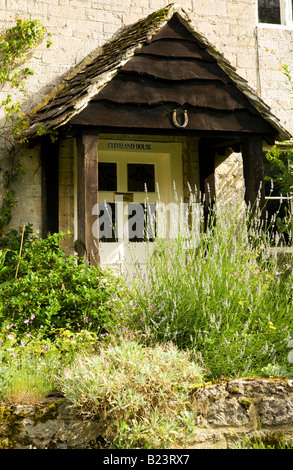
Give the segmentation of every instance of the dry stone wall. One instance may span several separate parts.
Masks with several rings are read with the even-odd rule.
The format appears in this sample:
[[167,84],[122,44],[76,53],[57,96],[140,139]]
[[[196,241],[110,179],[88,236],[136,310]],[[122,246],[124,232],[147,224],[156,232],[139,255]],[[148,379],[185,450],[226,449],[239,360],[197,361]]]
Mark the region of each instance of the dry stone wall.
[[223,380],[218,383],[199,389],[194,395],[194,407],[198,414],[198,422],[200,429],[196,438],[195,448],[232,448],[235,443],[241,439],[247,440],[253,436],[268,436],[273,435],[278,436],[285,442],[293,443],[293,381],[272,379],[248,379]]
[[[192,406],[197,414],[197,431],[194,436],[193,443],[189,448],[200,449],[218,449],[235,448],[241,442],[246,442],[254,436],[260,437],[263,441],[274,438],[274,445],[287,443],[293,446],[293,381],[278,379],[245,378],[245,379],[223,380],[216,383],[197,388],[192,393]],[[0,406],[0,449],[26,449],[30,448],[39,449],[80,449],[98,447],[103,440],[104,424],[98,417],[88,420],[83,420],[75,414],[68,401],[62,399],[36,405],[25,405],[19,404],[7,406]]]

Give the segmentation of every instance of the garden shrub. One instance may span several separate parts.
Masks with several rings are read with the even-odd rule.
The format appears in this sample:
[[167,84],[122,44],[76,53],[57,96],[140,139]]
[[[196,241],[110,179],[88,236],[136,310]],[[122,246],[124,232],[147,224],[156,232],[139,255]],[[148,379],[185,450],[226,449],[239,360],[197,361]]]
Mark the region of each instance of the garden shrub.
[[119,279],[96,267],[87,267],[82,263],[77,264],[75,257],[66,256],[60,246],[60,238],[63,234],[54,234],[45,239],[34,238],[24,246],[20,259],[17,252],[10,252],[9,264],[5,263],[0,274],[0,327],[12,336],[17,333],[19,337],[24,335],[41,333],[50,337],[58,336],[58,330],[67,329],[73,332],[80,332],[83,328],[98,333],[111,327],[114,317],[114,311],[111,304],[114,292],[118,290]]
[[64,369],[57,380],[58,387],[71,403],[77,412],[88,418],[99,417],[104,427],[103,437],[111,448],[168,448],[187,447],[194,437],[194,432],[197,426],[196,414],[191,409],[191,393],[203,380],[203,371],[191,358],[188,352],[180,350],[171,343],[147,347],[133,338],[121,340],[118,344],[111,336],[111,344],[101,344],[98,353],[90,356],[83,354],[79,355],[69,366]]

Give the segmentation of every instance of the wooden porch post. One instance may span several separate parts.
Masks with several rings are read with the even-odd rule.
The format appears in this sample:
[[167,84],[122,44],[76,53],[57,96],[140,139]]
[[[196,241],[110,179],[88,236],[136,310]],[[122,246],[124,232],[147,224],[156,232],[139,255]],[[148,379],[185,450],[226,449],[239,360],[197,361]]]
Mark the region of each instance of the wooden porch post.
[[95,239],[92,230],[94,221],[93,210],[98,201],[98,132],[89,130],[86,128],[82,128],[77,137],[77,214],[78,224],[77,230],[78,234],[77,247],[78,255],[85,258],[86,264],[91,265],[98,265],[100,261],[98,242],[98,238]]
[[203,142],[199,142],[199,158],[200,180],[200,188],[201,194],[204,199],[204,206],[205,228],[208,221],[209,213],[213,206],[215,201],[215,153],[213,149],[209,147],[206,141],[201,141]]
[[254,212],[256,208],[256,204],[259,204],[259,208],[262,210],[265,204],[264,177],[263,161],[262,138],[261,136],[250,136],[245,139],[242,145],[243,171],[245,183],[245,201],[247,205],[251,207],[252,211]]

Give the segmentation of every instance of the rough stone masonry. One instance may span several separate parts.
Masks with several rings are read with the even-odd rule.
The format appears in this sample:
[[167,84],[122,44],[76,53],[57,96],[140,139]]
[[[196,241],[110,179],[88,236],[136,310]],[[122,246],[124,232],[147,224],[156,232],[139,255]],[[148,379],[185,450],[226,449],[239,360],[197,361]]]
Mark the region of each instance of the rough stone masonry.
[[[231,449],[240,443],[246,442],[253,437],[257,436],[263,439],[273,436],[274,442],[284,443],[293,445],[293,381],[281,379],[241,378],[231,380],[225,379],[194,389],[192,393],[192,407],[196,411],[197,429],[190,448],[199,449]],[[0,403],[0,448],[33,449],[71,449],[98,448],[103,439],[104,425],[98,416],[89,420],[83,420],[75,414],[73,409],[68,407],[69,402],[64,399],[54,399],[37,405],[23,404],[5,405]]]

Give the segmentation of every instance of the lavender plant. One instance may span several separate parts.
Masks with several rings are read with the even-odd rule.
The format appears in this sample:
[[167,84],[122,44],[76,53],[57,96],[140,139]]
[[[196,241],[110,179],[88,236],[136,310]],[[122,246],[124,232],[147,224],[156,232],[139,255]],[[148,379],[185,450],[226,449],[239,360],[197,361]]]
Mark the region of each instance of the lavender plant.
[[211,214],[208,229],[201,232],[198,245],[189,247],[186,228],[174,239],[158,238],[147,256],[146,274],[139,269],[129,284],[131,305],[125,301],[125,310],[132,325],[148,338],[160,343],[171,340],[181,349],[192,349],[196,358],[207,370],[210,377],[249,375],[258,372],[269,363],[287,363],[287,345],[293,333],[292,322],[293,318],[292,299],[293,278],[291,273],[292,255],[280,266],[280,261],[277,256],[271,254],[273,245],[279,244],[279,240],[274,240],[269,229],[269,220],[265,224],[258,209],[254,211],[254,216],[244,211],[242,206],[221,206],[217,204]]

